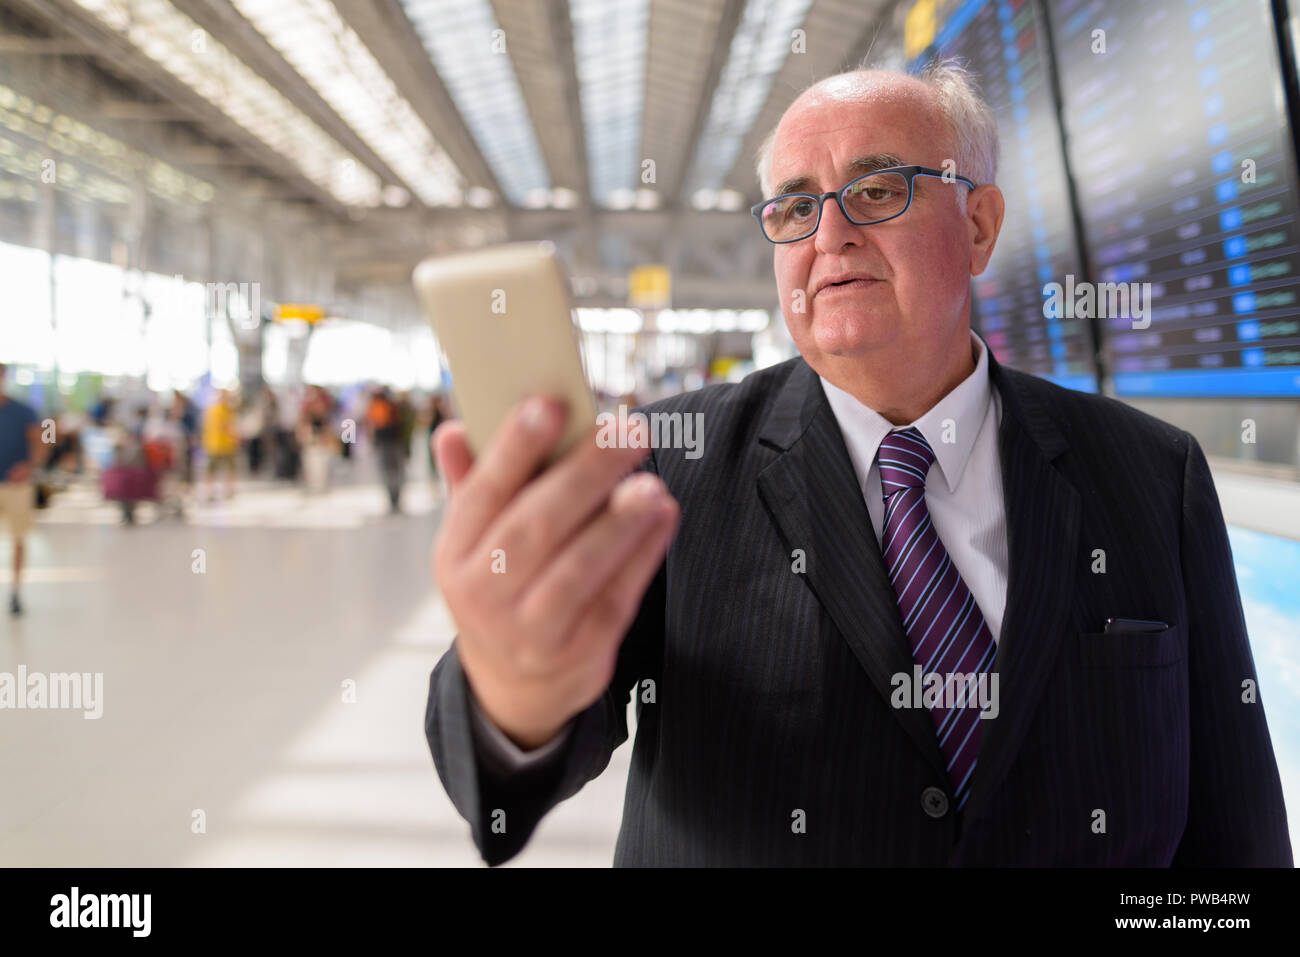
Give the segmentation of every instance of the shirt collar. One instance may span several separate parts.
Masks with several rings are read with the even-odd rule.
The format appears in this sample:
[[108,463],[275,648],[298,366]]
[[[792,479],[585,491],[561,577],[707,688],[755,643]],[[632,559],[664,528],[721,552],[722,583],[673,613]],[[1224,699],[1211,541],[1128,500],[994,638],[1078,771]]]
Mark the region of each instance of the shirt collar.
[[[863,490],[881,442],[889,432],[916,427],[935,452],[935,460],[951,494],[956,491],[992,399],[992,387],[989,379],[987,349],[981,338],[972,331],[970,335],[976,365],[974,371],[918,419],[908,425],[896,426],[847,392],[819,377],[846,444]],[[951,420],[951,428],[945,429],[946,420]]]

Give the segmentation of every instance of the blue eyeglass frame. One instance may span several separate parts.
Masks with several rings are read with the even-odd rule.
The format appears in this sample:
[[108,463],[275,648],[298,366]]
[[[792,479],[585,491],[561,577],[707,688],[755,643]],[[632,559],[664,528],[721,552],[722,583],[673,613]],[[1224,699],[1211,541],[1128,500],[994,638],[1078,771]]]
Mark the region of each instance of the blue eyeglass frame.
[[[786,193],[776,197],[766,199],[751,207],[751,212],[758,222],[762,234],[767,241],[774,244],[785,244],[802,241],[814,235],[819,227],[825,200],[834,198],[846,220],[855,225],[873,225],[889,221],[906,213],[914,199],[914,179],[918,176],[926,176],[964,183],[972,190],[978,186],[969,178],[940,170],[914,165],[887,167],[869,172],[853,179],[839,190],[821,194],[801,193]],[[843,201],[843,195],[851,187],[863,179],[885,173],[895,173],[903,175],[907,183],[908,193],[907,204],[897,213],[879,220],[858,221],[849,215]],[[818,204],[818,217],[811,231],[798,239],[774,240],[770,238],[763,227],[762,210],[772,203],[790,197],[802,197],[811,199]]]

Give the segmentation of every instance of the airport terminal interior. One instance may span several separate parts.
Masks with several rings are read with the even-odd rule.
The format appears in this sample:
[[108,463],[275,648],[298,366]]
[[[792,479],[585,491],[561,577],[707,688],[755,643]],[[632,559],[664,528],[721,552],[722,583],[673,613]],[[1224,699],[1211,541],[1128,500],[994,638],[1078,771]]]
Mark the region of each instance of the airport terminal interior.
[[[1299,0],[86,0],[0,0],[0,360],[5,395],[31,409],[41,436],[30,479],[3,483],[32,492],[29,521],[7,496],[0,508],[0,676],[85,675],[81,704],[0,694],[0,864],[26,866],[482,866],[467,827],[438,780],[423,731],[430,672],[457,633],[431,570],[431,550],[449,495],[429,446],[432,430],[458,414],[449,365],[411,283],[424,258],[508,242],[548,242],[564,264],[588,385],[606,411],[729,381],[797,356],[773,279],[773,247],[750,208],[765,201],[754,157],[787,107],[811,82],[864,64],[913,71],[935,56],[962,61],[997,116],[1006,217],[990,268],[972,280],[972,324],[1001,364],[1128,404],[1192,433],[1207,455],[1221,502],[1293,835],[1300,831],[1300,186],[1297,171]],[[512,866],[610,866],[632,750],[628,740],[602,775],[548,815]],[[1073,290],[1089,283],[1124,290],[1123,309],[1085,309]],[[24,542],[19,580],[10,561],[16,535]]]

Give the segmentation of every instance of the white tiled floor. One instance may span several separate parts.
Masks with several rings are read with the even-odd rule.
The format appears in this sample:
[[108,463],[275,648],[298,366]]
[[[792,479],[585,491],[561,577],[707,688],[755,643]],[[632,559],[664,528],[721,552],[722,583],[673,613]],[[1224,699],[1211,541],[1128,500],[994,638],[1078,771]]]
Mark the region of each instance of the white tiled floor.
[[[422,733],[429,673],[451,639],[451,623],[430,581],[430,549],[439,511],[426,484],[409,486],[405,516],[389,517],[378,485],[349,485],[314,500],[291,488],[246,484],[233,501],[190,509],[184,521],[143,513],[137,527],[121,527],[115,508],[101,504],[92,490],[70,490],[45,514],[29,541],[23,619],[0,618],[0,672],[103,672],[103,717],[87,721],[79,710],[0,710],[0,865],[135,866],[139,865],[480,866],[468,829],[442,790]],[[625,743],[603,776],[553,811],[511,866],[607,866],[612,862],[630,750]],[[0,594],[8,592],[9,540],[0,536]],[[204,549],[205,573],[194,573],[194,549]],[[348,680],[355,683],[355,704],[342,700]],[[206,833],[194,833],[192,822],[201,810]]]

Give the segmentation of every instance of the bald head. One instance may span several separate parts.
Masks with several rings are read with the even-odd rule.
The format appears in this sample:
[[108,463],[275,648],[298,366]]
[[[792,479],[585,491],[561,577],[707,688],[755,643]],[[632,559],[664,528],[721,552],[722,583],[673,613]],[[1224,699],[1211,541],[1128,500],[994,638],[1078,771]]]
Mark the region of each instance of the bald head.
[[773,159],[785,149],[791,135],[798,136],[806,132],[798,121],[811,111],[843,117],[846,121],[886,104],[906,124],[930,130],[940,141],[933,143],[943,158],[955,161],[957,173],[968,177],[981,185],[994,182],[997,158],[996,120],[990,108],[980,99],[967,72],[953,60],[933,64],[917,76],[890,70],[862,69],[839,74],[821,80],[802,92],[786,111],[781,120],[761,145],[756,163],[763,196],[770,197],[780,192],[773,177]]

